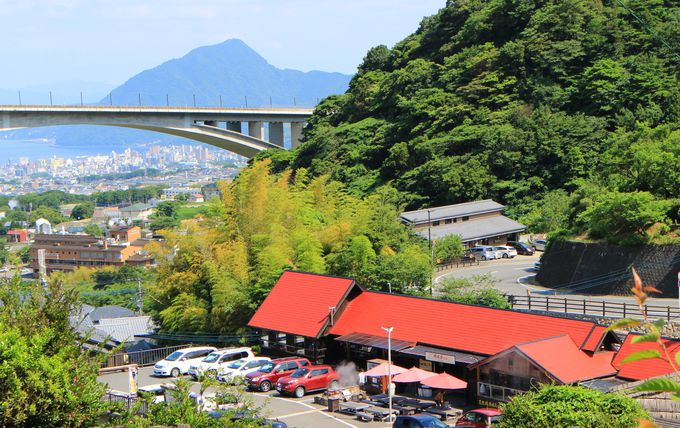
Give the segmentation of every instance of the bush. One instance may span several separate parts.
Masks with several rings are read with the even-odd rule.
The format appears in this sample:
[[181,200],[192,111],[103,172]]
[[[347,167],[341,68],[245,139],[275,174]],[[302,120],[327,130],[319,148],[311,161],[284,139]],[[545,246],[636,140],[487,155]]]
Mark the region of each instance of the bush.
[[455,258],[460,257],[464,254],[464,248],[460,236],[456,235],[449,235],[435,242],[435,258],[438,263],[447,263],[451,261]]
[[551,427],[610,428],[632,428],[638,426],[638,419],[649,419],[649,415],[642,408],[638,402],[631,398],[623,395],[612,393],[605,393],[579,386],[556,386],[544,386],[537,390],[514,396],[510,401],[502,406],[503,418],[498,427],[517,428]]
[[465,278],[445,279],[442,283],[440,290],[442,293],[442,299],[462,303],[479,305],[502,309],[511,309],[512,305],[503,293],[495,287],[497,281],[489,274],[483,274],[474,276],[470,278]]

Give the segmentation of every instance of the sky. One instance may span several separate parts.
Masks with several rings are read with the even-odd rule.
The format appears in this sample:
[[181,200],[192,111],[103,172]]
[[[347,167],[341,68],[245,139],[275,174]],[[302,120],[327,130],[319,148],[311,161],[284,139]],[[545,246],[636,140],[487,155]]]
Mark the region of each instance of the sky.
[[137,73],[171,59],[180,57],[196,47],[215,44],[231,38],[240,38],[275,66],[305,71],[316,70],[353,73],[368,49],[379,44],[392,45],[417,29],[422,18],[433,14],[445,4],[445,0],[0,0],[0,36],[3,59],[0,68],[0,89],[44,88],[59,82],[91,82],[119,85]]

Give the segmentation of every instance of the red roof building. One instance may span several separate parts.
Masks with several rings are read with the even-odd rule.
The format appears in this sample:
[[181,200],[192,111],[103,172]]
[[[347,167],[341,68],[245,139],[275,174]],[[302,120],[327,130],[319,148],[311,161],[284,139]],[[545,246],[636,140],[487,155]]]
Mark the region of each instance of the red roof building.
[[[657,343],[653,342],[640,342],[633,345],[632,340],[638,334],[629,334],[622,345],[613,362],[614,367],[619,370],[618,377],[631,380],[641,380],[668,374],[675,372],[668,362],[658,358],[640,360],[632,362],[623,363],[623,360],[631,354],[638,351],[651,349],[659,351],[661,355],[665,354]],[[675,356],[680,350],[680,340],[666,339],[662,339],[672,361],[676,361]]]
[[282,275],[265,300],[250,320],[249,326],[267,330],[314,338],[320,337],[325,328],[330,322],[331,308],[338,308],[344,299],[356,285],[353,279],[303,273],[301,272],[286,271]]

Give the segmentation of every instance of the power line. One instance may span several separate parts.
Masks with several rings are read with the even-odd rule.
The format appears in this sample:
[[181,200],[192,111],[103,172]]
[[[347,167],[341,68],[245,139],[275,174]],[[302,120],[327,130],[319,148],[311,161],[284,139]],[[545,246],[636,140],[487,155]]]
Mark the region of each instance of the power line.
[[666,47],[669,49],[671,54],[679,59],[680,59],[680,54],[674,51],[673,47],[660,36],[640,17],[621,0],[616,0],[617,4],[618,3],[632,15],[647,31],[657,39]]

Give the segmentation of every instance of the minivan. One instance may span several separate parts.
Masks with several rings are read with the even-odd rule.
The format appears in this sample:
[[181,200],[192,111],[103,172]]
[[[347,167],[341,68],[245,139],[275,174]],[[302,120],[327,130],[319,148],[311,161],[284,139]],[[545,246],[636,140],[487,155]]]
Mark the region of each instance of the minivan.
[[178,350],[172,353],[164,359],[155,364],[153,373],[157,376],[169,376],[176,377],[180,375],[188,373],[191,364],[201,360],[218,348],[213,347],[191,347]]
[[500,253],[496,252],[492,246],[476,246],[469,249],[469,254],[474,255],[475,258],[482,261],[487,260],[491,260],[501,258]]
[[251,348],[245,347],[241,347],[239,348],[227,348],[218,350],[211,353],[201,360],[191,364],[188,372],[196,381],[201,374],[211,378],[216,378],[221,370],[222,366],[226,366],[228,363],[245,358],[255,358]]

